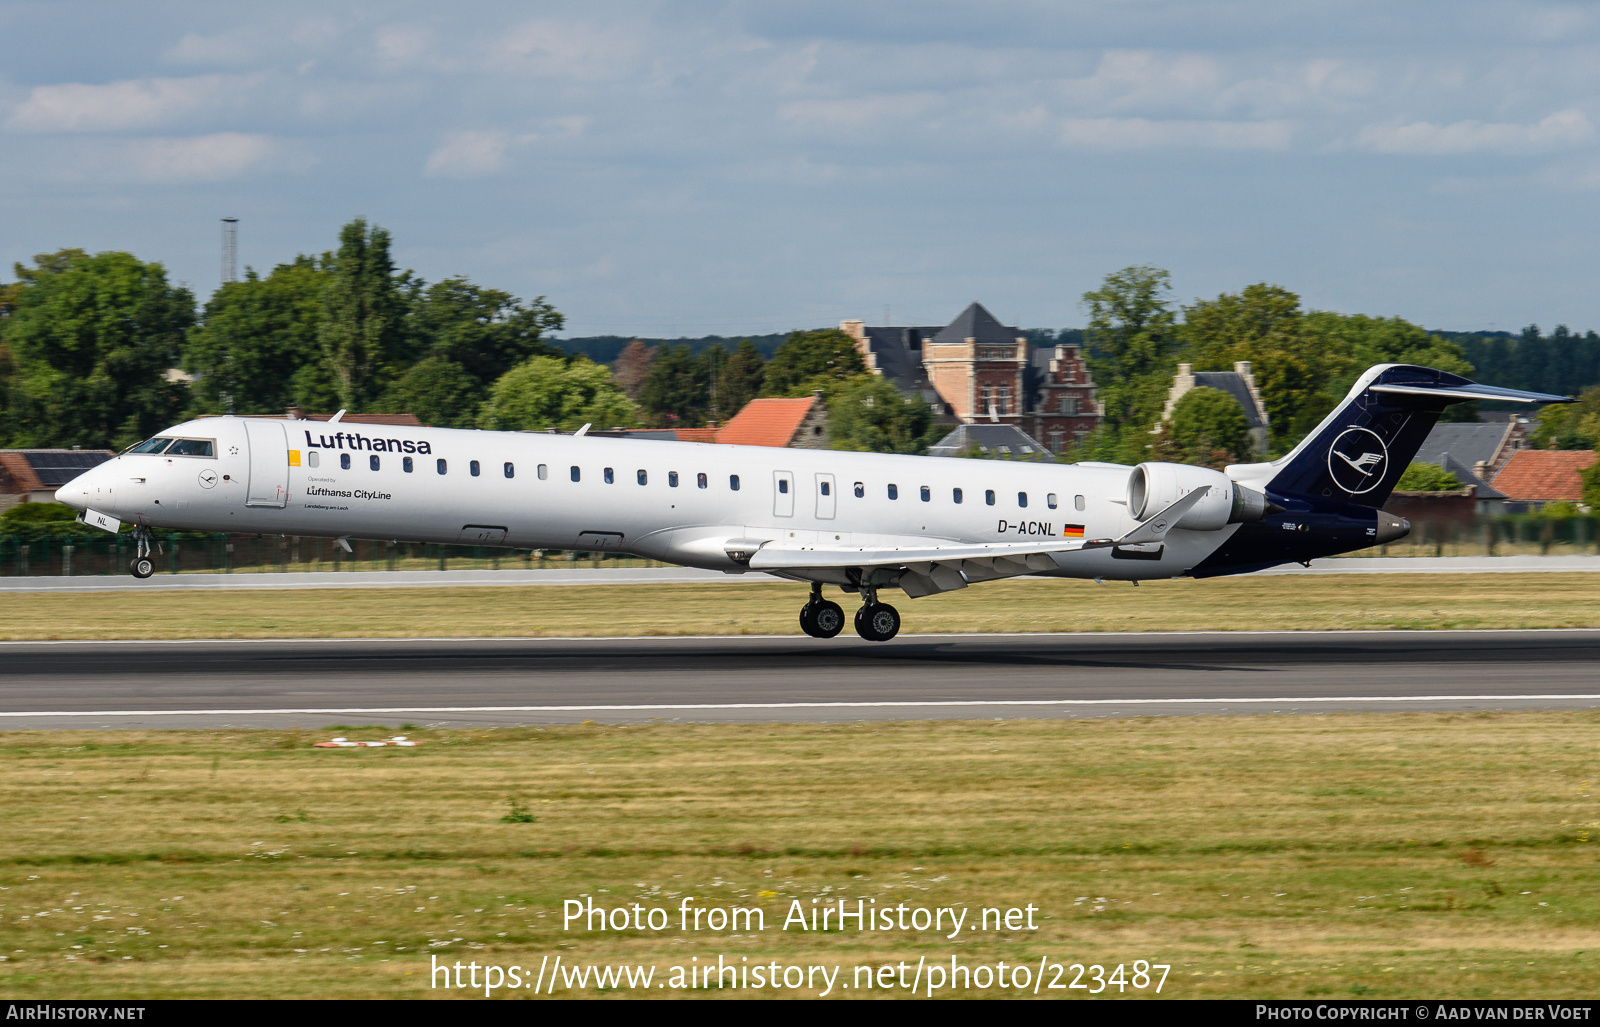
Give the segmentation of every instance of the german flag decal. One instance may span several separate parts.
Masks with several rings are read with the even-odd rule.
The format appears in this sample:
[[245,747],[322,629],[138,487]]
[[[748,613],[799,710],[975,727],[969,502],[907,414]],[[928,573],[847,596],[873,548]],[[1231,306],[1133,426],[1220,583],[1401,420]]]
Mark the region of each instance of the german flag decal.
[[1085,533],[1084,525],[1067,524],[1063,526],[1062,536],[1066,538],[1083,538]]

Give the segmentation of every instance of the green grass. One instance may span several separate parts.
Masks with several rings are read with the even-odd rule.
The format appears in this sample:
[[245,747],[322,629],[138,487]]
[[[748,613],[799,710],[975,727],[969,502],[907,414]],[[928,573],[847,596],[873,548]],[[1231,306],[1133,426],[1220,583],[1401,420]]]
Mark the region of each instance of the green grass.
[[[0,993],[10,997],[442,997],[427,987],[430,957],[536,967],[542,957],[669,966],[716,959],[876,966],[887,961],[1171,963],[1168,997],[1584,997],[1600,991],[1596,712],[1010,721],[833,725],[650,725],[423,731],[418,749],[313,750],[330,731],[14,732],[0,734],[0,955]],[[812,934],[777,929],[791,901],[862,896],[911,905],[1039,908],[1038,932]],[[561,902],[586,895],[610,905],[742,904],[767,911],[766,932],[562,931]]]
[[[807,591],[799,584],[769,583],[171,592],[21,593],[0,595],[0,639],[363,637],[799,634],[797,615]],[[1290,630],[1600,627],[1600,577],[1583,573],[1282,576],[1148,582],[1142,586],[1057,579],[999,581],[915,601],[884,593],[902,612],[905,632],[1124,631],[1285,629]],[[857,600],[831,591],[848,608]]]

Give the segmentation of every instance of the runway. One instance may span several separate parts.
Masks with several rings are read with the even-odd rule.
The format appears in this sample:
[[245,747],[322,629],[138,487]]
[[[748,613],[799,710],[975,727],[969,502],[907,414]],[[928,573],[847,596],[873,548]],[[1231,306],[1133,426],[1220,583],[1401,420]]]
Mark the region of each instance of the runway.
[[[574,568],[423,571],[375,571],[158,574],[142,581],[128,575],[28,577],[0,577],[0,593],[63,592],[116,592],[265,590],[671,584],[698,583],[772,583],[779,580],[762,573],[733,574],[684,567]],[[1252,573],[1258,575],[1438,574],[1600,572],[1600,555],[1527,556],[1489,557],[1356,557],[1318,560],[1311,565],[1288,564]]]
[[0,643],[0,730],[41,728],[320,727],[331,725],[482,725],[673,721],[774,722],[1442,710],[1600,708],[1600,629],[1535,631],[909,635],[879,645],[845,637],[824,641],[796,636],[578,639],[324,640]]

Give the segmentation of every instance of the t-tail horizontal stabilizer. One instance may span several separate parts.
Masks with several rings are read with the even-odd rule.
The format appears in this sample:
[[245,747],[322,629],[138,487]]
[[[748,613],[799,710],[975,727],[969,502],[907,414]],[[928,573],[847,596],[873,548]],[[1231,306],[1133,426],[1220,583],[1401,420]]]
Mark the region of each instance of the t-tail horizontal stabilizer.
[[1475,400],[1509,401],[1541,404],[1574,402],[1568,397],[1482,385],[1448,372],[1412,365],[1390,364],[1374,366],[1360,377],[1342,403],[1287,456],[1268,464],[1233,465],[1226,470],[1236,481],[1281,497],[1300,497],[1313,503],[1379,508],[1387,501],[1396,482],[1414,457],[1444,409],[1451,404]]

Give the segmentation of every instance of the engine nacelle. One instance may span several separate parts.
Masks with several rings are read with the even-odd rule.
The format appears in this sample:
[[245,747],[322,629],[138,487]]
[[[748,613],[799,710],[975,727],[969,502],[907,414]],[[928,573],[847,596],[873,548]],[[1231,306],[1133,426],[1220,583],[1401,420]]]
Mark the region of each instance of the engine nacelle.
[[1173,527],[1191,530],[1217,530],[1231,523],[1260,521],[1268,513],[1269,502],[1262,493],[1240,486],[1219,471],[1182,464],[1148,462],[1137,466],[1129,477],[1126,506],[1135,520],[1144,521],[1200,487],[1210,486],[1210,492],[1179,519]]

